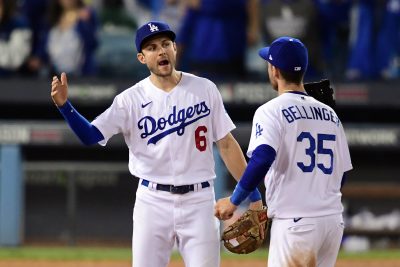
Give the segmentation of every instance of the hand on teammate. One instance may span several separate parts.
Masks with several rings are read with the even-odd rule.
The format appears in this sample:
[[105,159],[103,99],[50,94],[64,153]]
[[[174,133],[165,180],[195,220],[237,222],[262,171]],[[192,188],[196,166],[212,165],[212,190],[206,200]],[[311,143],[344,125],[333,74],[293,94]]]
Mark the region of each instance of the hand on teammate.
[[214,210],[214,214],[218,219],[222,220],[226,220],[230,219],[233,215],[234,212],[237,208],[237,206],[233,204],[230,200],[230,197],[226,197],[226,198],[219,199],[215,205]]
[[[231,219],[237,207],[230,201],[230,197],[226,197],[226,198],[219,199],[215,205],[214,210],[215,210],[214,214],[218,219],[222,220],[226,220]],[[251,202],[249,206],[249,209],[254,210],[259,210],[263,209],[263,204],[262,200],[260,200],[255,202]],[[264,228],[260,226],[260,236],[264,237],[265,233],[265,232]]]
[[[222,220],[226,220],[230,219],[233,215],[234,211],[238,208],[230,201],[230,197],[226,197],[226,198],[219,199],[216,204],[214,210],[215,210],[214,214],[218,219]],[[259,210],[263,209],[263,204],[262,200],[260,200],[255,202],[251,202],[249,206],[249,209],[254,210]]]
[[65,104],[68,98],[68,86],[67,77],[66,73],[63,72],[61,75],[61,81],[59,80],[57,76],[53,76],[52,84],[51,89],[51,96],[53,100],[54,103],[59,107],[60,107]]

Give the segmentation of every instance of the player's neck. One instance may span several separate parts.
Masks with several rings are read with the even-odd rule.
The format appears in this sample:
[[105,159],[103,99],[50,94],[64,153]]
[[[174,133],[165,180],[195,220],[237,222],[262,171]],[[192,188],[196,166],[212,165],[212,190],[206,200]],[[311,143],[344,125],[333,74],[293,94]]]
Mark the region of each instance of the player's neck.
[[152,73],[150,77],[151,82],[158,88],[166,92],[169,92],[175,88],[180,81],[182,76],[182,72],[179,72],[175,70],[168,76],[159,76]]
[[305,93],[305,90],[302,82],[299,86],[299,84],[289,83],[283,82],[279,84],[278,85],[278,94],[280,95],[284,93],[291,92],[301,92]]

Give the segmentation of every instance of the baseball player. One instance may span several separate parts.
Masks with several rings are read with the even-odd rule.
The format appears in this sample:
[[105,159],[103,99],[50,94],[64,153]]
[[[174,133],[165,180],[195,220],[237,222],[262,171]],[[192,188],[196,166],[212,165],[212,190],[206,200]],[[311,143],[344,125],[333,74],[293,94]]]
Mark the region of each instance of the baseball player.
[[[140,179],[137,191],[133,217],[133,265],[137,267],[158,267],[167,266],[175,242],[186,265],[192,267],[214,267],[219,266],[220,243],[219,222],[214,216],[215,197],[213,187],[214,172],[213,143],[215,142],[230,173],[238,180],[243,173],[246,163],[240,147],[230,132],[236,127],[226,112],[217,87],[211,81],[175,69],[176,53],[175,34],[165,22],[152,21],[142,26],[137,30],[135,43],[138,53],[136,58],[150,70],[150,76],[117,95],[109,108],[90,123],[78,113],[67,99],[68,85],[66,73],[61,73],[61,79],[53,77],[51,94],[54,102],[77,136],[87,145],[98,143],[104,146],[113,135],[122,133],[129,150],[129,169],[132,175]],[[252,208],[262,208],[261,194],[255,189],[250,196]]]
[[268,62],[268,74],[272,87],[279,93],[277,97],[258,108],[254,115],[251,136],[247,154],[251,158],[244,173],[231,196],[218,201],[215,207],[215,215],[222,219],[230,218],[238,205],[242,202],[261,180],[265,180],[268,215],[273,220],[271,231],[268,266],[272,267],[293,266],[318,266],[325,267],[334,266],[342,238],[344,227],[342,215],[343,207],[341,203],[341,183],[346,172],[352,169],[349,151],[342,124],[334,110],[328,106],[307,95],[304,90],[303,79],[308,63],[307,49],[300,40],[289,37],[282,37],[275,40],[271,45],[260,50],[259,55]]

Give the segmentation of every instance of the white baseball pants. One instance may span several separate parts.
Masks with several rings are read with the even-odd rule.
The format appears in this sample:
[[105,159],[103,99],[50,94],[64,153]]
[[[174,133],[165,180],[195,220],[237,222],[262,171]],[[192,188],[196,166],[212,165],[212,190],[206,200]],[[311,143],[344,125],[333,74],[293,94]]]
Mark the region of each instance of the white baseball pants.
[[210,181],[211,186],[181,195],[163,191],[159,191],[139,184],[136,195],[136,199],[133,216],[133,237],[132,241],[133,259],[133,267],[164,267],[168,265],[175,242],[184,261],[186,267],[216,267],[220,266],[220,243],[219,222],[214,216],[214,210],[215,198],[214,189]]
[[273,219],[271,230],[271,236],[268,260],[268,267],[334,267],[336,261],[342,238],[344,229],[343,219],[341,214],[327,216],[310,218],[280,219]]

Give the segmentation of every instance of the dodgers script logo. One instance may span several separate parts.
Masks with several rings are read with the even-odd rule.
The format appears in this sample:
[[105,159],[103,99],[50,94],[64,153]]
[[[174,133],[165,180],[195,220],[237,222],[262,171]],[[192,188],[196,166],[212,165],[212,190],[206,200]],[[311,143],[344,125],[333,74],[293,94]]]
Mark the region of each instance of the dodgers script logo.
[[[143,131],[140,135],[142,139],[152,136],[149,140],[147,144],[156,144],[160,140],[166,136],[175,132],[180,136],[184,135],[185,127],[197,121],[202,118],[206,117],[210,114],[210,110],[204,101],[201,103],[181,109],[178,112],[176,106],[173,106],[171,113],[165,117],[161,117],[157,120],[151,116],[146,116],[142,118],[138,121],[138,128]],[[169,129],[168,126],[172,126]]]

